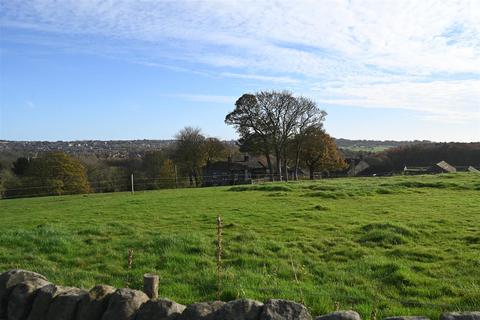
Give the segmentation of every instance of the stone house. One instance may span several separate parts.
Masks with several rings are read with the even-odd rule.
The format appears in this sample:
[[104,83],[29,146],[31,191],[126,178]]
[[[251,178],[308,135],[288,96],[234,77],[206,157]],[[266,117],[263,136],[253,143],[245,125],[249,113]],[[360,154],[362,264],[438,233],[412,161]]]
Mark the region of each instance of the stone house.
[[456,168],[444,161],[440,161],[429,168],[429,171],[435,173],[452,173],[457,172]]
[[264,178],[268,174],[267,166],[263,161],[263,160],[257,157],[250,157],[249,155],[245,155],[242,159],[232,159],[232,157],[228,157],[228,159],[224,161],[217,161],[213,162],[209,161],[202,169],[203,177],[203,186],[215,186],[230,185],[251,183],[252,179]]

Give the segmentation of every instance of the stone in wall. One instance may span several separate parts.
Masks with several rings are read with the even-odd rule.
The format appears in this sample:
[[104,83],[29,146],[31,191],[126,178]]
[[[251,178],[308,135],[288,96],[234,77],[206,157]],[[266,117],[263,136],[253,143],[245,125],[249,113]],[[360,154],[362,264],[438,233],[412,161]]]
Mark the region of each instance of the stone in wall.
[[324,315],[316,317],[315,320],[361,320],[361,319],[360,315],[356,312],[351,310],[348,310],[344,311],[337,311]]
[[115,291],[115,288],[110,286],[104,285],[97,285],[89,291],[88,295],[85,295],[79,303],[78,308],[76,315],[76,320],[81,320],[85,319],[94,320],[100,320],[102,317],[108,306],[109,300],[111,296]]
[[219,301],[215,301],[211,302],[204,302],[196,303],[188,305],[184,311],[177,320],[211,320],[214,313],[225,305],[225,302]]
[[260,320],[311,320],[312,318],[306,307],[301,304],[292,301],[280,299],[270,299],[264,304],[263,311],[260,317]]
[[37,273],[25,270],[19,269],[13,269],[0,274],[0,318],[7,318],[8,297],[15,286],[19,284],[28,280],[39,279],[43,280],[48,281],[45,277]]
[[160,299],[156,300],[152,300],[148,301],[141,306],[136,315],[135,320],[174,320],[178,318],[183,312],[186,308],[185,306],[168,299]]
[[66,288],[52,284],[48,285],[43,287],[39,289],[33,302],[32,308],[28,318],[28,320],[47,320],[46,316],[50,305],[54,298]]
[[102,320],[133,320],[135,313],[140,307],[144,303],[149,300],[148,296],[141,291],[125,288],[121,288],[123,289],[118,289],[111,295],[107,309],[102,318]]
[[225,304],[218,310],[212,314],[212,320],[258,320],[263,309],[263,303],[254,300],[246,299],[240,299],[232,301]]
[[72,287],[66,287],[54,298],[49,307],[47,314],[46,319],[51,320],[75,320],[76,310],[77,312],[77,306],[84,296],[88,294],[88,292],[84,290]]
[[8,320],[26,320],[31,310],[33,303],[35,297],[39,289],[45,286],[51,284],[42,278],[32,278],[24,281],[14,286],[10,293],[8,300],[7,310]]
[[478,312],[451,312],[443,313],[440,318],[440,320],[480,320],[480,311],[476,311]]

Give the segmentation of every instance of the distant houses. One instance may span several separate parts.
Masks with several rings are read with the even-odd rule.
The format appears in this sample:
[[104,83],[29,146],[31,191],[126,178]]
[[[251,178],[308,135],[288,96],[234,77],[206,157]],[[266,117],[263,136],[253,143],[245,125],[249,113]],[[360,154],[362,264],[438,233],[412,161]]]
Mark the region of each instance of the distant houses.
[[347,170],[343,172],[344,175],[351,176],[383,176],[397,174],[411,175],[430,174],[465,172],[471,172],[480,173],[479,167],[469,166],[454,166],[442,160],[429,166],[404,166],[403,170],[399,171],[393,171],[391,168],[390,171],[381,171],[382,169],[371,164],[369,159],[347,159],[349,166]]
[[370,168],[370,166],[365,160],[361,159],[353,159],[349,162],[350,164],[347,173],[348,176],[356,176],[360,175],[366,170],[369,168]]
[[[235,158],[229,157],[225,160],[219,161],[208,161],[206,165],[202,168],[203,179],[202,186],[214,186],[231,185],[251,183],[256,180],[260,180],[269,179],[268,165],[263,157],[253,157],[245,154],[242,158]],[[333,172],[329,175],[320,174],[316,174],[315,177],[323,177],[327,176],[334,177],[351,176],[349,177],[360,176],[374,176],[393,175],[395,172],[375,172],[373,168],[366,159],[354,158],[345,159],[349,165],[347,169],[341,171]],[[480,170],[472,166],[468,167],[454,167],[445,161],[441,161],[430,166],[422,167],[415,167],[405,166],[402,172],[396,172],[397,174],[401,173],[407,175],[449,173],[453,173],[459,171],[466,171],[480,173]],[[299,177],[306,178],[305,173],[299,168]],[[289,170],[289,176],[294,174]]]
[[452,173],[457,172],[457,169],[451,165],[444,161],[440,161],[431,167],[429,171],[435,173]]
[[472,166],[469,166],[467,169],[467,171],[474,173],[480,173],[480,170],[479,170]]
[[247,155],[240,159],[234,159],[230,157],[225,161],[217,161],[213,162],[209,161],[203,168],[203,186],[215,186],[230,185],[250,183],[254,179],[264,178],[267,174],[267,165],[260,157],[251,157]]
[[439,162],[429,167],[409,167],[405,166],[403,172],[403,173],[407,175],[421,174],[425,174],[446,173],[453,173],[457,172],[457,168],[442,160],[442,161]]

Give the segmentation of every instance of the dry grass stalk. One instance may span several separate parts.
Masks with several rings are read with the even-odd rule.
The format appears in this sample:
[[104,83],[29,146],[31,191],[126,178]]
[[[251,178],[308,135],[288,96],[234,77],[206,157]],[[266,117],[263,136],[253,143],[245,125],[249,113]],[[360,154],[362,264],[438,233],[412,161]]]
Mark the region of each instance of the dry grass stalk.
[[128,249],[128,253],[127,272],[127,276],[126,287],[128,288],[130,284],[130,274],[132,269],[133,263],[133,256],[134,252],[133,249]]
[[378,308],[374,307],[371,312],[370,319],[371,320],[377,320],[377,309]]
[[294,274],[294,278],[296,283],[298,287],[299,288],[301,301],[299,301],[303,304],[305,304],[305,301],[302,288],[298,279],[296,270],[293,263],[293,259],[290,257],[291,266]]
[[216,272],[217,280],[217,290],[216,294],[217,300],[220,300],[221,294],[221,282],[222,260],[222,221],[220,216],[217,216],[216,222],[217,226],[217,233],[216,254],[216,260],[217,268]]

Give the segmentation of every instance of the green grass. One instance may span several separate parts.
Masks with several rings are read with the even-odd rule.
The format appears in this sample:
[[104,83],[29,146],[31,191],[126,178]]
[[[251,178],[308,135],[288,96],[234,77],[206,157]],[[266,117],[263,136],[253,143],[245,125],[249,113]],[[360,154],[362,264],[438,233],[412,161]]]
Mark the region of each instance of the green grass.
[[[378,308],[378,317],[404,314],[436,317],[445,310],[480,310],[480,176],[472,174],[405,177],[335,179],[312,182],[296,182],[246,186],[156,191],[136,193],[99,194],[7,200],[0,201],[0,271],[18,267],[40,272],[57,284],[87,287],[100,283],[141,288],[143,272],[156,272],[161,276],[160,294],[183,303],[215,299],[215,217],[220,213],[224,223],[224,265],[222,298],[227,301],[241,296],[263,300],[273,297],[304,301],[314,315],[332,311],[337,300],[342,308],[355,308],[367,319],[373,307]],[[127,270],[128,248],[134,249],[133,269]],[[296,284],[292,263],[299,280]]]

